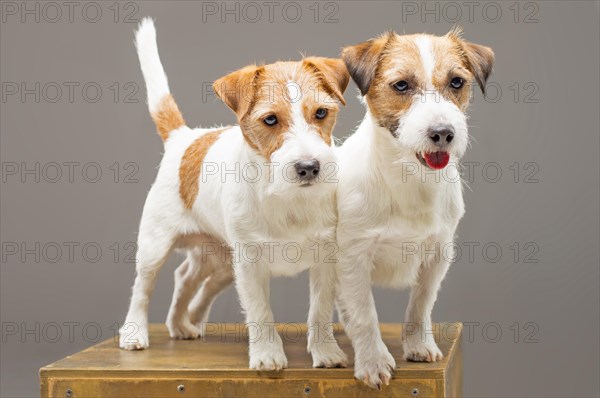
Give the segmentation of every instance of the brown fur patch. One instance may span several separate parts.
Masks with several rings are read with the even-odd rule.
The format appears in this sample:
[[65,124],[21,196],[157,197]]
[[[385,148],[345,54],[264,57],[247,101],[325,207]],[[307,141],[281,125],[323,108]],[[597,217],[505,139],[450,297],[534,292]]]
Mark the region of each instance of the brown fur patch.
[[359,88],[362,95],[366,95],[377,70],[380,57],[390,40],[392,40],[395,34],[392,32],[388,32],[376,38],[353,46],[345,47],[342,52],[342,57],[351,76]]
[[462,40],[456,33],[450,32],[447,36],[456,42],[458,47],[461,49],[458,51],[465,62],[466,67],[474,76],[483,94],[485,95],[485,87],[487,80],[491,74],[495,57],[494,53],[491,48]]
[[321,78],[324,88],[332,95],[339,100],[342,105],[346,105],[343,94],[349,82],[350,76],[342,59],[336,59],[317,57],[310,57],[304,59],[302,62],[303,66],[308,67],[310,72],[315,73]]
[[151,116],[157,128],[159,134],[164,142],[168,139],[170,132],[186,124],[185,121],[174,99],[170,93],[167,96],[163,97],[156,112],[152,113]]
[[[338,106],[336,99],[343,103],[342,95],[349,81],[349,76],[344,64],[339,60],[316,57],[311,57],[299,62],[279,62],[263,66],[249,66],[217,80],[214,85],[215,91],[232,110],[237,113],[239,123],[246,142],[266,159],[270,160],[272,154],[283,145],[286,133],[291,132],[293,125],[291,108],[294,102],[300,99],[306,123],[319,133],[323,140],[330,146],[332,139],[332,131],[337,114]],[[289,98],[288,85],[291,81],[299,86],[302,95],[301,99]],[[315,119],[314,114],[319,107],[328,109],[328,115],[323,119]],[[277,124],[270,126],[264,123],[264,119],[271,114],[277,117]]]
[[[421,81],[425,80],[425,74],[420,57],[419,50],[415,42],[411,40],[400,40],[396,35],[389,39],[385,50],[381,57],[371,86],[368,92],[368,99],[369,107],[381,126],[387,128],[390,132],[395,133],[401,118],[413,103],[413,96]],[[404,79],[410,87],[406,93],[400,93],[394,88],[393,84]]]
[[[303,112],[305,119],[311,122],[315,127],[318,133],[326,144],[330,146],[332,142],[332,132],[336,122],[337,109],[331,109],[318,103],[308,103],[303,105]],[[328,115],[323,119],[317,119],[315,115],[319,108],[323,108],[327,109]]]
[[231,127],[226,127],[221,129],[205,133],[194,141],[186,150],[182,158],[179,171],[180,185],[179,192],[186,208],[191,209],[198,194],[199,188],[199,180],[203,160],[211,146],[216,142],[222,132],[225,131]]
[[[471,84],[474,79],[474,75],[471,71],[460,41],[449,39],[447,35],[443,37],[432,37],[432,50],[434,55],[435,63],[432,75],[432,82],[435,89],[445,98],[453,102],[457,107],[463,111],[468,107],[471,93],[470,88]],[[455,89],[450,86],[450,82],[456,77],[462,78],[464,82],[464,86],[460,89]]]
[[237,114],[240,119],[246,112],[251,103],[256,86],[255,82],[258,77],[264,70],[264,66],[249,65],[241,69],[231,73],[217,80],[213,84],[213,88],[215,92],[223,101],[223,102]]
[[[472,44],[461,39],[458,31],[452,31],[448,35],[440,37],[428,35],[430,39],[435,62],[430,82],[427,76],[416,40],[424,35],[400,35],[390,33],[364,43],[345,48],[343,52],[343,58],[353,78],[366,98],[370,110],[380,125],[394,133],[397,129],[400,120],[413,103],[416,94],[428,94],[431,86],[445,98],[453,102],[464,112],[469,104],[471,83],[476,80],[483,89],[492,67],[493,59],[493,51],[487,47]],[[465,83],[461,89],[454,89],[449,85],[454,77],[461,77]],[[408,83],[409,89],[404,92],[397,91],[392,85],[403,80]]]

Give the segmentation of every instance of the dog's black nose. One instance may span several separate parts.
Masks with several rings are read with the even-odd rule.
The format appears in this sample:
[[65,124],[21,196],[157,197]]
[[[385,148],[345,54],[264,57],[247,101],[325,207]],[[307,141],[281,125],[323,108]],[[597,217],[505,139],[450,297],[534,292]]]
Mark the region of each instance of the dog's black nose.
[[448,125],[441,125],[430,128],[428,131],[428,135],[431,140],[438,146],[443,146],[450,143],[453,139],[454,135],[454,130],[452,126]]
[[320,169],[320,164],[318,160],[312,159],[314,160],[300,161],[295,164],[295,168],[298,176],[301,181],[310,181],[314,179],[318,176]]

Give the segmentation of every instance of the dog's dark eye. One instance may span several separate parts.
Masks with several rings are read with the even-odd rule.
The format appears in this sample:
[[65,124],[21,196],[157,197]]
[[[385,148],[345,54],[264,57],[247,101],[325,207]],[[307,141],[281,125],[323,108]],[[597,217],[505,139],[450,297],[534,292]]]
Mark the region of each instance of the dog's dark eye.
[[404,92],[408,90],[409,86],[407,82],[403,80],[395,83],[393,86],[395,89],[401,92]]
[[277,117],[274,115],[269,115],[263,119],[264,123],[270,126],[276,125],[278,122]]
[[318,108],[320,109],[317,109],[315,116],[318,119],[324,119],[326,116],[328,112],[327,109],[323,108]]
[[452,88],[456,89],[460,89],[464,84],[464,80],[463,79],[459,77],[456,77],[452,79],[450,84]]

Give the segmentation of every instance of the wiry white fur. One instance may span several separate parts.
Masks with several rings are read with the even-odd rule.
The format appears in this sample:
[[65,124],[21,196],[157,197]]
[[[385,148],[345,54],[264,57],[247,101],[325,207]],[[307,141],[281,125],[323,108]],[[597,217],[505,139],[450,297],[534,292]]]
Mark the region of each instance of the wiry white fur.
[[143,18],[135,35],[135,42],[142,71],[147,89],[147,100],[150,112],[154,114],[163,97],[170,93],[167,77],[160,60],[156,40],[156,31],[152,18]]
[[[442,358],[442,354],[428,330],[432,328],[431,313],[442,280],[449,266],[448,251],[441,253],[453,240],[457,225],[464,213],[461,181],[457,171],[457,163],[467,147],[467,133],[466,116],[453,104],[437,93],[428,98],[416,92],[412,107],[402,118],[395,136],[376,121],[369,111],[355,133],[339,148],[340,176],[338,186],[338,245],[339,308],[355,352],[355,376],[376,388],[387,383],[395,366],[395,361],[382,341],[371,286],[375,284],[397,288],[411,287],[410,301],[405,316],[407,330],[413,331],[403,336],[404,357],[411,360],[434,361]],[[455,130],[455,139],[447,149],[451,155],[451,163],[443,170],[434,171],[423,166],[415,154],[437,150],[427,135],[427,129],[440,123],[451,124]],[[430,80],[435,63],[429,38],[424,36],[416,40],[422,56],[422,62]]]
[[455,104],[445,98],[438,91],[431,91],[422,93],[415,94],[412,105],[406,114],[401,120],[395,134],[398,138],[398,142],[395,146],[399,146],[408,150],[408,158],[416,152],[421,153],[430,151],[434,152],[438,150],[433,144],[427,135],[427,130],[433,126],[440,125],[451,125],[454,129],[454,138],[452,144],[450,153],[452,158],[457,159],[462,157],[467,148],[468,142],[468,134],[467,117]]
[[[336,215],[334,202],[336,185],[331,181],[319,181],[310,187],[300,186],[299,182],[282,178],[283,165],[292,165],[302,159],[317,159],[323,164],[335,161],[333,150],[309,128],[301,113],[294,113],[293,127],[287,134],[283,146],[274,153],[271,160],[280,166],[274,166],[253,150],[245,140],[239,126],[232,127],[222,133],[204,156],[197,197],[191,209],[185,208],[179,193],[181,160],[187,148],[209,130],[184,126],[170,133],[156,180],[147,197],[140,225],[135,281],[129,310],[120,334],[120,347],[127,349],[143,349],[149,346],[148,329],[148,304],[158,272],[173,249],[185,250],[187,259],[176,271],[174,296],[167,320],[170,335],[175,338],[196,338],[201,332],[215,297],[232,281],[234,272],[236,286],[249,328],[250,368],[271,370],[286,367],[287,361],[279,335],[270,333],[274,320],[269,303],[269,280],[271,276],[292,275],[310,268],[311,302],[308,323],[311,330],[308,347],[313,356],[315,366],[345,365],[345,355],[327,333],[334,306],[335,270],[333,263],[327,263],[326,243],[335,242]],[[154,30],[151,20],[145,19],[137,35],[141,62],[149,92],[149,107],[158,94],[168,89],[156,49]],[[284,248],[287,244],[301,249],[301,257],[294,262]],[[260,171],[261,178],[249,178],[241,172],[247,164]],[[320,249],[319,255],[315,257],[315,243]]]

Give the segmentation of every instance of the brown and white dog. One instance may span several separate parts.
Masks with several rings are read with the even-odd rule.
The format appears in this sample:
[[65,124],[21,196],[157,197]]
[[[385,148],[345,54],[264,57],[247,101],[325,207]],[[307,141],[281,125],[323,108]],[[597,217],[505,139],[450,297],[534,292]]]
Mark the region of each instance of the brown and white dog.
[[[251,65],[219,79],[214,85],[215,92],[237,115],[239,126],[214,129],[188,128],[170,93],[167,79],[158,54],[154,23],[144,18],[136,34],[136,45],[146,85],[150,112],[164,141],[165,151],[156,180],[147,196],[140,225],[135,281],[129,310],[120,334],[120,347],[131,350],[148,348],[148,303],[158,273],[173,248],[184,249],[188,257],[176,274],[175,292],[167,323],[171,336],[179,338],[197,338],[201,330],[189,317],[188,305],[202,283],[198,300],[191,305],[197,323],[206,318],[212,300],[232,279],[232,266],[238,293],[248,323],[250,368],[268,370],[285,368],[287,361],[280,336],[273,329],[274,321],[269,302],[269,282],[271,276],[296,274],[310,268],[311,301],[308,323],[310,332],[309,347],[315,366],[345,366],[346,357],[336,343],[323,337],[331,335],[331,319],[334,303],[334,264],[325,262],[326,256],[314,256],[315,243],[322,248],[335,240],[336,217],[335,204],[335,156],[332,135],[339,103],[344,103],[342,95],[350,79],[343,60],[313,57],[297,62],[281,62],[260,66]],[[300,257],[285,252],[290,244],[301,253]]]
[[464,211],[461,179],[456,165],[468,146],[468,135],[466,110],[470,99],[470,86],[474,81],[483,89],[492,69],[494,54],[490,48],[464,41],[457,30],[440,37],[423,34],[401,36],[392,32],[343,50],[343,58],[353,79],[359,87],[367,107],[366,116],[357,130],[338,150],[340,166],[338,189],[338,253],[339,305],[346,332],[351,339],[355,353],[355,376],[371,386],[379,388],[388,383],[396,362],[382,341],[371,287],[372,283],[395,288],[411,287],[410,301],[405,316],[407,334],[403,336],[404,359],[415,361],[436,361],[443,357],[433,338],[431,312],[441,283],[450,265],[455,231]]

